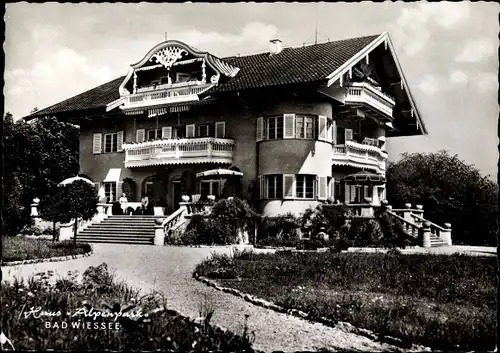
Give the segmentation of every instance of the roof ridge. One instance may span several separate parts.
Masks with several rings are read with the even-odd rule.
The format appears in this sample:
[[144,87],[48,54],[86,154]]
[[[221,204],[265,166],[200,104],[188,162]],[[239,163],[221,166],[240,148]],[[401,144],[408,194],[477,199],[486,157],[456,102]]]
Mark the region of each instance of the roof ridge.
[[[282,48],[282,50],[291,49],[295,49],[304,47],[308,47],[325,44],[332,43],[337,43],[347,41],[363,39],[372,37],[374,38],[379,37],[382,33],[367,35],[356,37],[344,38],[346,39],[330,40],[329,37],[326,41],[320,42],[306,42],[299,44],[292,45]],[[260,51],[241,55],[240,54],[223,57],[219,58],[223,60],[229,59],[246,57],[255,56],[270,53],[268,49]]]

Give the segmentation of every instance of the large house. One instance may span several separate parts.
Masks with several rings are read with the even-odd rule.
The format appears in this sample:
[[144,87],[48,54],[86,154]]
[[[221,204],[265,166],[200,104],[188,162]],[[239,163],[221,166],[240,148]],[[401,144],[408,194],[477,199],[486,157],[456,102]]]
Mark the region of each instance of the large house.
[[[383,34],[297,47],[283,47],[280,39],[271,40],[270,51],[259,54],[221,58],[178,41],[169,40],[155,46],[130,68],[126,75],[37,112],[26,119],[50,115],[80,126],[80,173],[104,189],[108,200],[117,200],[125,182],[132,202],[148,197],[166,208],[168,214],[176,209],[183,193],[219,196],[237,194],[249,198],[258,195],[261,213],[272,215],[290,212],[298,213],[319,202],[331,198],[347,203],[370,203],[377,206],[385,197],[386,137],[426,134],[426,129],[411,94],[388,33]],[[242,177],[198,177],[200,172],[218,169],[242,172]],[[367,178],[374,183],[356,183],[359,178]]]

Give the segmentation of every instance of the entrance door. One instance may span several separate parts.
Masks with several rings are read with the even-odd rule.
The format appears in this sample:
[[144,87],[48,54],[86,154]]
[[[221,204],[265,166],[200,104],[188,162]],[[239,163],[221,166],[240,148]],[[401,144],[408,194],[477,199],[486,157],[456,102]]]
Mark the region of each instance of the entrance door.
[[173,212],[179,208],[179,203],[181,202],[182,190],[182,185],[180,181],[176,181],[172,182],[172,188],[173,188],[172,192],[173,198],[171,208],[172,206],[172,212]]

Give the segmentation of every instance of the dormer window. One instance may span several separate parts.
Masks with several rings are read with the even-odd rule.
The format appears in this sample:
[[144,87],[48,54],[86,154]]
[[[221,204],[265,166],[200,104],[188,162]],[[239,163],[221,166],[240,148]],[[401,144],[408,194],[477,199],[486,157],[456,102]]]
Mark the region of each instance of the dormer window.
[[188,73],[184,73],[180,72],[176,74],[176,83],[189,82],[191,78],[191,75]]

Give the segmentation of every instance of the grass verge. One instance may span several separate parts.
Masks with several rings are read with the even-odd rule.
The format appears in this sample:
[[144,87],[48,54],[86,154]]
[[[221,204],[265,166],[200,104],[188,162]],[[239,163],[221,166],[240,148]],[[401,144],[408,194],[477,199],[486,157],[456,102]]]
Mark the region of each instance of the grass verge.
[[90,252],[92,248],[90,244],[84,243],[77,243],[75,247],[73,240],[57,242],[52,242],[51,240],[43,239],[29,238],[22,236],[18,236],[14,237],[3,237],[3,253],[2,258],[3,262],[7,262],[28,260],[63,256],[83,254]]
[[495,345],[496,275],[496,259],[492,257],[482,257],[462,255],[443,255],[417,254],[413,255],[366,253],[309,253],[279,252],[275,254],[257,254],[243,251],[232,256],[216,255],[197,266],[195,273],[216,280],[221,284],[271,301],[288,309],[296,309],[311,313],[312,317],[325,317],[332,320],[346,321],[356,326],[374,331],[382,336],[390,336],[398,338],[408,345],[419,344],[437,349],[450,350],[462,349],[481,350],[492,350]]
[[77,280],[79,273],[68,273],[68,277],[55,279],[51,273],[40,273],[25,282],[16,280],[12,283],[3,283],[1,291],[1,319],[2,331],[16,350],[28,350],[45,351],[49,349],[59,351],[73,350],[84,351],[121,350],[144,351],[253,351],[248,335],[241,336],[213,327],[209,323],[213,310],[203,310],[209,316],[200,324],[171,310],[166,309],[166,300],[160,293],[154,292],[141,296],[138,290],[116,280],[114,275],[108,272],[106,263],[96,267],[90,267],[84,272],[82,281]]

